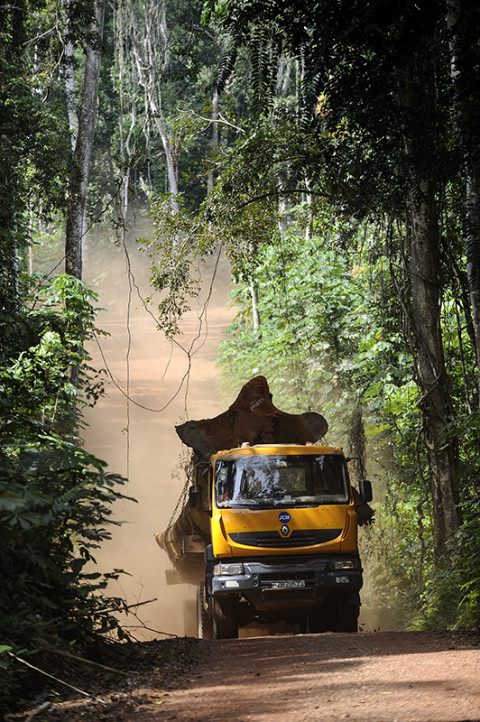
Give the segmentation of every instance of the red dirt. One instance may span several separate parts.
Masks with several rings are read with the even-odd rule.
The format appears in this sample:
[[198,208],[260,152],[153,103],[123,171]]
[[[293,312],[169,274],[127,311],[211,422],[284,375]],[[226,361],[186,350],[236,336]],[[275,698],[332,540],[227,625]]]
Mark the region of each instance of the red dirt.
[[[63,722],[102,720],[156,722],[175,720],[179,722],[276,722],[280,719],[295,722],[347,719],[358,722],[452,722],[480,720],[480,635],[478,631],[466,632],[436,632],[293,635],[248,638],[224,641],[191,641],[183,669],[167,654],[166,668],[142,670],[132,676],[123,689],[112,693],[95,692],[105,702],[71,700],[53,705],[35,718],[36,722],[59,720]],[[175,674],[165,675],[171,665]]]

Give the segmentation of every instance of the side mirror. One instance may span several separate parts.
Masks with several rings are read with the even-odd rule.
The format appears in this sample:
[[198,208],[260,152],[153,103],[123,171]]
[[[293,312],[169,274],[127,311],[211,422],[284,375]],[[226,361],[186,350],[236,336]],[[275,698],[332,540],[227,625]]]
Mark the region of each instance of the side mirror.
[[188,501],[188,506],[192,508],[197,508],[198,506],[198,500],[199,496],[198,492],[198,488],[197,486],[193,486],[189,488]]
[[359,492],[361,501],[365,503],[369,503],[373,498],[372,486],[370,481],[363,479],[359,480]]

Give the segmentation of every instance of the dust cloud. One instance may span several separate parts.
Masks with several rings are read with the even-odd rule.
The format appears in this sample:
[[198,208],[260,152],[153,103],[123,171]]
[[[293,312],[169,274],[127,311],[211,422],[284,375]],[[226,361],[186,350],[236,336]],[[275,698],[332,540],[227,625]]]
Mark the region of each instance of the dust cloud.
[[[166,586],[165,570],[172,567],[166,554],[155,542],[154,533],[167,528],[185,483],[183,467],[189,455],[173,428],[184,420],[214,417],[226,408],[228,402],[220,400],[216,383],[217,371],[214,361],[217,349],[235,312],[229,303],[230,269],[222,257],[216,269],[216,257],[209,258],[202,266],[202,291],[182,321],[178,345],[170,343],[156,327],[154,297],[146,310],[143,299],[151,295],[149,260],[134,241],[137,237],[151,237],[151,230],[144,218],[132,228],[125,246],[113,243],[113,232],[90,232],[84,259],[84,278],[99,295],[97,326],[111,335],[99,339],[101,349],[94,343],[89,348],[93,368],[100,369],[106,365],[113,379],[107,378],[106,393],[93,408],[85,410],[86,428],[83,433],[86,449],[107,462],[109,471],[129,478],[124,492],[138,502],[119,502],[114,507],[114,518],[124,522],[120,527],[111,526],[112,539],[96,552],[96,571],[125,570],[117,582],[111,582],[109,594],[122,597],[128,605],[155,600],[142,606],[120,621],[139,640],[151,639],[158,631],[168,634],[193,634],[195,587],[188,585]],[[45,249],[35,264],[47,272],[57,265],[61,250],[52,247]],[[361,609],[360,626],[366,631],[379,628],[374,603],[369,610],[368,606]]]
[[[181,323],[180,347],[166,339],[157,329],[155,320],[146,310],[137,290],[144,299],[151,294],[149,258],[139,250],[132,237],[124,247],[90,239],[84,274],[85,279],[99,294],[99,306],[106,310],[97,317],[97,325],[111,335],[99,339],[109,372],[115,381],[107,380],[106,395],[84,414],[88,425],[83,434],[87,449],[108,463],[108,470],[129,477],[125,493],[135,498],[137,503],[123,501],[115,504],[114,517],[125,522],[119,527],[112,527],[112,540],[96,553],[97,571],[106,572],[118,568],[129,572],[110,586],[109,593],[123,597],[128,604],[157,599],[136,609],[140,621],[130,614],[121,621],[138,640],[154,637],[154,630],[172,634],[185,634],[184,609],[191,612],[195,589],[189,585],[166,586],[165,570],[171,566],[166,554],[155,542],[154,533],[165,528],[168,524],[185,483],[181,460],[182,446],[173,426],[187,419],[213,417],[223,410],[216,388],[215,353],[233,316],[233,311],[228,302],[230,275],[227,263],[222,257],[216,269],[216,257],[209,258],[202,266],[202,291]],[[89,349],[95,369],[105,366],[100,349],[93,343]],[[155,302],[148,306],[155,315]]]

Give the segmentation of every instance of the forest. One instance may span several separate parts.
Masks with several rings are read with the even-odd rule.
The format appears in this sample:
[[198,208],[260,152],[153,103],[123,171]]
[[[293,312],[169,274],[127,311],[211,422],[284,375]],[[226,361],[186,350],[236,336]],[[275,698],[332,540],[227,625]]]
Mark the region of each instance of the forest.
[[[88,231],[99,223],[109,229],[110,243],[123,244],[130,217],[139,209],[150,214],[154,233],[137,241],[150,259],[152,290],[160,294],[158,332],[175,339],[183,315],[197,295],[201,261],[222,252],[230,263],[236,316],[218,352],[219,383],[227,395],[258,373],[268,378],[280,409],[318,410],[341,429],[349,453],[362,457],[375,489],[375,524],[363,531],[361,542],[368,580],[364,594],[394,629],[471,628],[480,625],[480,6],[472,0],[314,0],[308,2],[268,0],[20,0],[0,6],[0,530],[2,587],[0,591],[0,698],[8,704],[23,683],[18,659],[35,659],[46,646],[86,652],[103,635],[125,637],[115,614],[126,602],[106,592],[109,575],[92,572],[89,563],[111,532],[113,502],[125,496],[124,479],[83,447],[83,411],[103,393],[101,369],[92,368],[86,343],[102,333],[95,315],[96,290],[82,280],[82,257]],[[57,245],[63,250],[50,275],[36,269],[36,252]]]

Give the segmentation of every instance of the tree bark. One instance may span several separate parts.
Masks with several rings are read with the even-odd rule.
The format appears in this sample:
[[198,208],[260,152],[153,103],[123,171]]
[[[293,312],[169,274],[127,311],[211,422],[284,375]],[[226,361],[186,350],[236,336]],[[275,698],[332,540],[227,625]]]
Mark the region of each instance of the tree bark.
[[72,153],[75,153],[78,130],[78,118],[76,106],[75,71],[74,70],[74,45],[71,36],[71,25],[69,16],[71,3],[71,0],[64,0],[63,4],[65,15],[64,48],[64,58],[63,69],[65,84],[67,112],[69,127]]
[[[131,175],[131,159],[132,155],[131,142],[137,123],[137,100],[135,90],[138,84],[138,76],[136,71],[135,64],[128,64],[125,49],[126,44],[129,40],[130,29],[129,24],[130,18],[127,7],[127,13],[122,3],[114,11],[115,36],[116,52],[118,60],[118,78],[120,111],[118,121],[120,144],[120,154],[122,166],[122,178],[117,199],[115,205],[117,218],[121,231],[123,241],[125,236],[129,207]],[[129,127],[125,133],[125,124],[127,113],[127,104],[129,108]]]
[[[8,318],[18,310],[19,303],[18,288],[18,251],[17,244],[19,236],[18,221],[17,217],[21,206],[20,184],[17,179],[15,160],[16,153],[11,146],[12,139],[3,134],[0,140],[0,309],[0,324]],[[12,27],[12,37],[4,42],[2,37],[2,61],[5,53],[9,61],[2,68],[2,84],[8,85],[12,81],[16,83],[23,67],[23,55],[26,42],[25,23],[29,13],[23,1],[0,6],[0,27]],[[5,128],[11,128],[10,133],[22,132],[20,122],[15,109],[15,103],[2,105],[2,120],[5,124]],[[0,332],[0,356],[9,346],[8,342]],[[12,67],[8,65],[13,61]]]
[[[215,89],[212,100],[212,130],[211,143],[212,153],[217,153],[219,144],[218,119],[219,93],[217,89]],[[213,189],[214,183],[214,178],[213,165],[209,169],[207,179],[207,194]]]
[[178,213],[179,207],[177,198],[178,192],[177,167],[174,148],[171,138],[168,133],[162,106],[162,96],[161,83],[162,75],[168,65],[168,28],[166,18],[166,2],[143,5],[143,12],[141,22],[137,22],[132,25],[131,32],[132,45],[140,83],[145,90],[146,98],[151,117],[161,140],[165,156],[168,184],[168,191],[172,194],[171,209],[174,214]]
[[89,31],[86,54],[83,92],[74,157],[74,162],[70,178],[67,205],[66,253],[65,272],[81,280],[82,274],[82,242],[85,231],[84,224],[87,190],[97,113],[98,91],[103,33],[104,15],[106,0],[93,0],[93,15]]
[[258,293],[256,284],[254,280],[250,280],[250,285],[251,303],[252,311],[253,329],[255,333],[260,327],[260,317],[258,309]]
[[440,252],[438,216],[435,200],[435,180],[430,176],[428,159],[435,150],[433,72],[426,62],[416,60],[407,72],[402,93],[405,113],[408,120],[404,127],[405,148],[410,174],[410,181],[408,197],[411,217],[411,269],[413,330],[416,341],[418,383],[422,393],[420,404],[423,420],[423,433],[428,458],[434,518],[434,553],[437,564],[447,557],[458,528],[458,519],[454,481],[456,469],[456,442],[446,433],[447,425],[454,419],[445,364],[440,319]]
[[311,183],[310,179],[305,172],[305,188],[307,189],[306,198],[306,202],[308,210],[306,223],[305,228],[305,240],[310,240],[313,235],[314,224],[313,201],[313,195],[311,192]]
[[423,395],[420,404],[423,420],[424,437],[428,456],[434,515],[434,535],[435,557],[438,561],[447,554],[458,528],[454,481],[456,466],[456,444],[447,436],[446,427],[454,417],[449,395],[440,324],[438,242],[438,231],[435,206],[431,182],[419,177],[410,195],[412,231],[411,252],[412,274],[412,317],[417,346],[418,381]]

